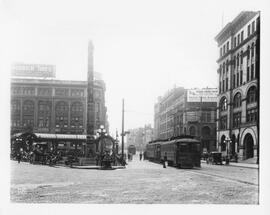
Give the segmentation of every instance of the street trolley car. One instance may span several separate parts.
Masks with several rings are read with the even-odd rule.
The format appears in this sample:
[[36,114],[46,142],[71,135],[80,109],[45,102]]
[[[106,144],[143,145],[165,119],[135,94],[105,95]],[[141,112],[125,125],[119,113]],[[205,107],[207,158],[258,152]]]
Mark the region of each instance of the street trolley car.
[[191,136],[181,136],[161,141],[154,141],[147,144],[146,150],[147,154],[147,158],[151,161],[160,162],[164,162],[164,157],[167,156],[168,165],[177,167],[182,168],[186,168],[201,167],[201,145],[200,141],[196,140]]
[[128,148],[128,153],[132,154],[133,155],[137,154],[136,153],[136,149],[135,145],[129,145]]

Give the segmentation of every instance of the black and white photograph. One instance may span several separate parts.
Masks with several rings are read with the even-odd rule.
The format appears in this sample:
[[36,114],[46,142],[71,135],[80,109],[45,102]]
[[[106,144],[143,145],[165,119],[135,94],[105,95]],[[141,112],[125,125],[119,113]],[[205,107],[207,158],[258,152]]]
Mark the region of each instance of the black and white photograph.
[[266,0],[226,0],[221,1],[207,0],[203,1],[151,0],[81,0],[75,1],[53,0],[2,0],[0,8],[1,43],[1,123],[1,163],[3,172],[0,214],[30,214],[55,214],[94,213],[133,214],[137,213],[158,214],[182,213],[193,214],[269,214],[269,154],[267,120],[269,109],[267,105],[269,79],[269,39],[270,3]]

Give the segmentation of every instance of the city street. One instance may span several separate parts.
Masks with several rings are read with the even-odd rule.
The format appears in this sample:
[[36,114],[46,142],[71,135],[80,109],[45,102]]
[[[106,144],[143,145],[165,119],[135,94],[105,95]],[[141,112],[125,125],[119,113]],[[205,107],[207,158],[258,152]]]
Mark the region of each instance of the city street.
[[137,156],[132,161],[128,163],[126,169],[106,170],[86,169],[73,169],[61,166],[53,167],[38,165],[32,165],[28,163],[17,163],[11,160],[11,201],[25,203],[131,203],[151,204],[152,203],[185,204],[258,204],[258,196],[259,192],[258,179],[258,169],[230,166],[209,165],[202,163],[202,169],[179,169],[171,167],[163,168],[161,164],[152,163],[148,161],[139,161]]

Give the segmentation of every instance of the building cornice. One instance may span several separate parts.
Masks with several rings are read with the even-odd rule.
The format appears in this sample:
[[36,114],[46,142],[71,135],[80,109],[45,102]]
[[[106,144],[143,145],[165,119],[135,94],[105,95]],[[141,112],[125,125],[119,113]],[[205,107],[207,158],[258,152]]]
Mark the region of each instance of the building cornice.
[[232,35],[236,33],[238,31],[245,25],[260,12],[248,11],[242,11],[233,21],[228,23],[218,34],[214,39],[218,42],[218,45],[222,44],[225,41]]

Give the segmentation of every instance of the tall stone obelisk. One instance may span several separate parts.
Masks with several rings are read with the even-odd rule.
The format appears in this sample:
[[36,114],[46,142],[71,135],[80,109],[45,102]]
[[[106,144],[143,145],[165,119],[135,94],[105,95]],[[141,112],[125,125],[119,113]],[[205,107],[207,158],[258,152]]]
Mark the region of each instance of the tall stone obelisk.
[[[87,83],[87,130],[87,144],[92,144],[93,142],[93,137],[95,129],[95,112],[94,93],[94,80],[93,61],[93,52],[94,48],[92,42],[93,41],[89,41],[88,46],[88,64]],[[92,148],[91,145],[90,148]]]

